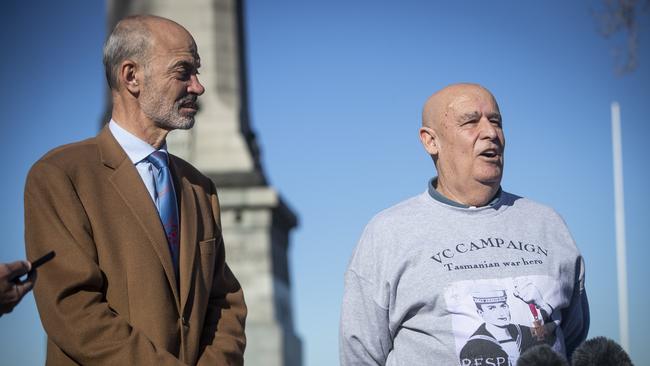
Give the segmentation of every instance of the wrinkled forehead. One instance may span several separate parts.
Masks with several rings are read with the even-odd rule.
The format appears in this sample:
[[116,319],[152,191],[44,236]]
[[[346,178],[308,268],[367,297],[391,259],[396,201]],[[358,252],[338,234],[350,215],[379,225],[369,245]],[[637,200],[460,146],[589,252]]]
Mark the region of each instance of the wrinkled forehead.
[[453,92],[451,92],[447,100],[446,107],[446,112],[450,112],[456,115],[463,115],[469,113],[473,113],[477,112],[481,114],[488,114],[499,113],[499,107],[494,97],[485,89],[478,87],[470,87]]

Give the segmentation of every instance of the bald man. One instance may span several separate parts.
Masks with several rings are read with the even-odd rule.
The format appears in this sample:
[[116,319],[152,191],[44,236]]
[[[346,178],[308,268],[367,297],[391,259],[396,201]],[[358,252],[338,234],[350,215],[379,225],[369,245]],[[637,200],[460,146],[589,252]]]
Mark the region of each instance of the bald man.
[[165,141],[169,131],[192,128],[197,110],[197,99],[205,90],[197,78],[200,60],[195,40],[182,26],[170,20],[152,16],[127,17],[117,24],[104,45],[104,65],[113,103],[112,118],[96,137],[54,149],[35,163],[28,175],[25,191],[26,244],[28,257],[33,259],[53,249],[58,257],[41,269],[34,291],[43,326],[47,334],[47,365],[242,365],[245,345],[244,325],[246,310],[241,287],[226,263],[220,220],[220,209],[216,190],[211,180],[183,160],[167,152]]
[[[589,325],[589,311],[584,285],[584,267],[582,258],[562,218],[550,208],[502,190],[505,141],[500,110],[495,97],[485,88],[476,84],[463,83],[448,86],[432,95],[425,103],[419,136],[423,146],[434,162],[437,176],[430,180],[426,191],[379,213],[367,225],[355,250],[346,273],[340,328],[340,362],[344,365],[514,365],[522,352],[538,344],[550,344],[555,351],[567,357],[586,337]],[[491,331],[478,332],[487,315],[491,320]],[[496,308],[488,314],[482,308],[499,303],[504,312]]]

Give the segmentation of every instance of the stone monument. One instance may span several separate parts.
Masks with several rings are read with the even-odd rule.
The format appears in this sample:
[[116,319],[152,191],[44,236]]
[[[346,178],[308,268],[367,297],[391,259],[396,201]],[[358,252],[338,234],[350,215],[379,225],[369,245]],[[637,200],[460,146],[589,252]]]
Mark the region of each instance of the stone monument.
[[242,0],[107,0],[108,26],[111,30],[119,19],[132,14],[151,14],[166,17],[183,25],[195,38],[201,58],[200,80],[207,90],[201,98],[195,126],[190,131],[173,131],[167,141],[170,152],[185,159],[214,180],[218,190],[222,211],[222,222],[227,261],[242,284],[249,312],[246,324],[247,344],[245,364],[251,366],[300,366],[302,362],[302,345],[293,325],[288,257],[289,231],[297,225],[297,217],[284,202],[276,190],[268,185],[260,161],[256,137],[249,124],[247,100],[243,16]]

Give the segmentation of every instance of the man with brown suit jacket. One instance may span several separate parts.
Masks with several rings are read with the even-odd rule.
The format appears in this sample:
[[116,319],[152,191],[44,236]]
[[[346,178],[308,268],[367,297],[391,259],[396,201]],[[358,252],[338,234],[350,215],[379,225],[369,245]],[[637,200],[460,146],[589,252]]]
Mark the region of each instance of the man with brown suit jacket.
[[[54,149],[34,164],[28,176],[25,191],[26,244],[28,257],[33,259],[51,250],[56,250],[56,258],[40,270],[35,296],[43,326],[48,335],[47,365],[219,365],[242,364],[245,345],[244,328],[246,309],[241,288],[226,264],[221,230],[219,201],[213,183],[188,163],[166,152],[165,138],[171,130],[192,128],[197,110],[196,98],[205,91],[197,77],[200,61],[194,39],[183,27],[167,19],[150,16],[127,17],[115,26],[104,47],[104,62],[113,100],[112,120],[96,137]],[[157,170],[142,153],[162,152],[167,158],[176,198],[180,241],[180,255],[175,267],[166,232],[161,222],[153,180]]]

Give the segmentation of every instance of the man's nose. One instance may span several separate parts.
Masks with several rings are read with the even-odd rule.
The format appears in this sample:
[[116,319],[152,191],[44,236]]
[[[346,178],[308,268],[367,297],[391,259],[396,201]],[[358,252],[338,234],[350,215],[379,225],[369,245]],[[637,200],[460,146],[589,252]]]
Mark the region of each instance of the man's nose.
[[198,95],[202,95],[204,93],[205,89],[198,79],[198,75],[192,75],[190,81],[190,83],[188,87],[188,92],[194,94]]
[[481,137],[484,138],[493,140],[497,138],[498,136],[497,126],[492,122],[487,119],[486,117],[482,117],[480,121],[481,128],[480,133],[481,131]]

